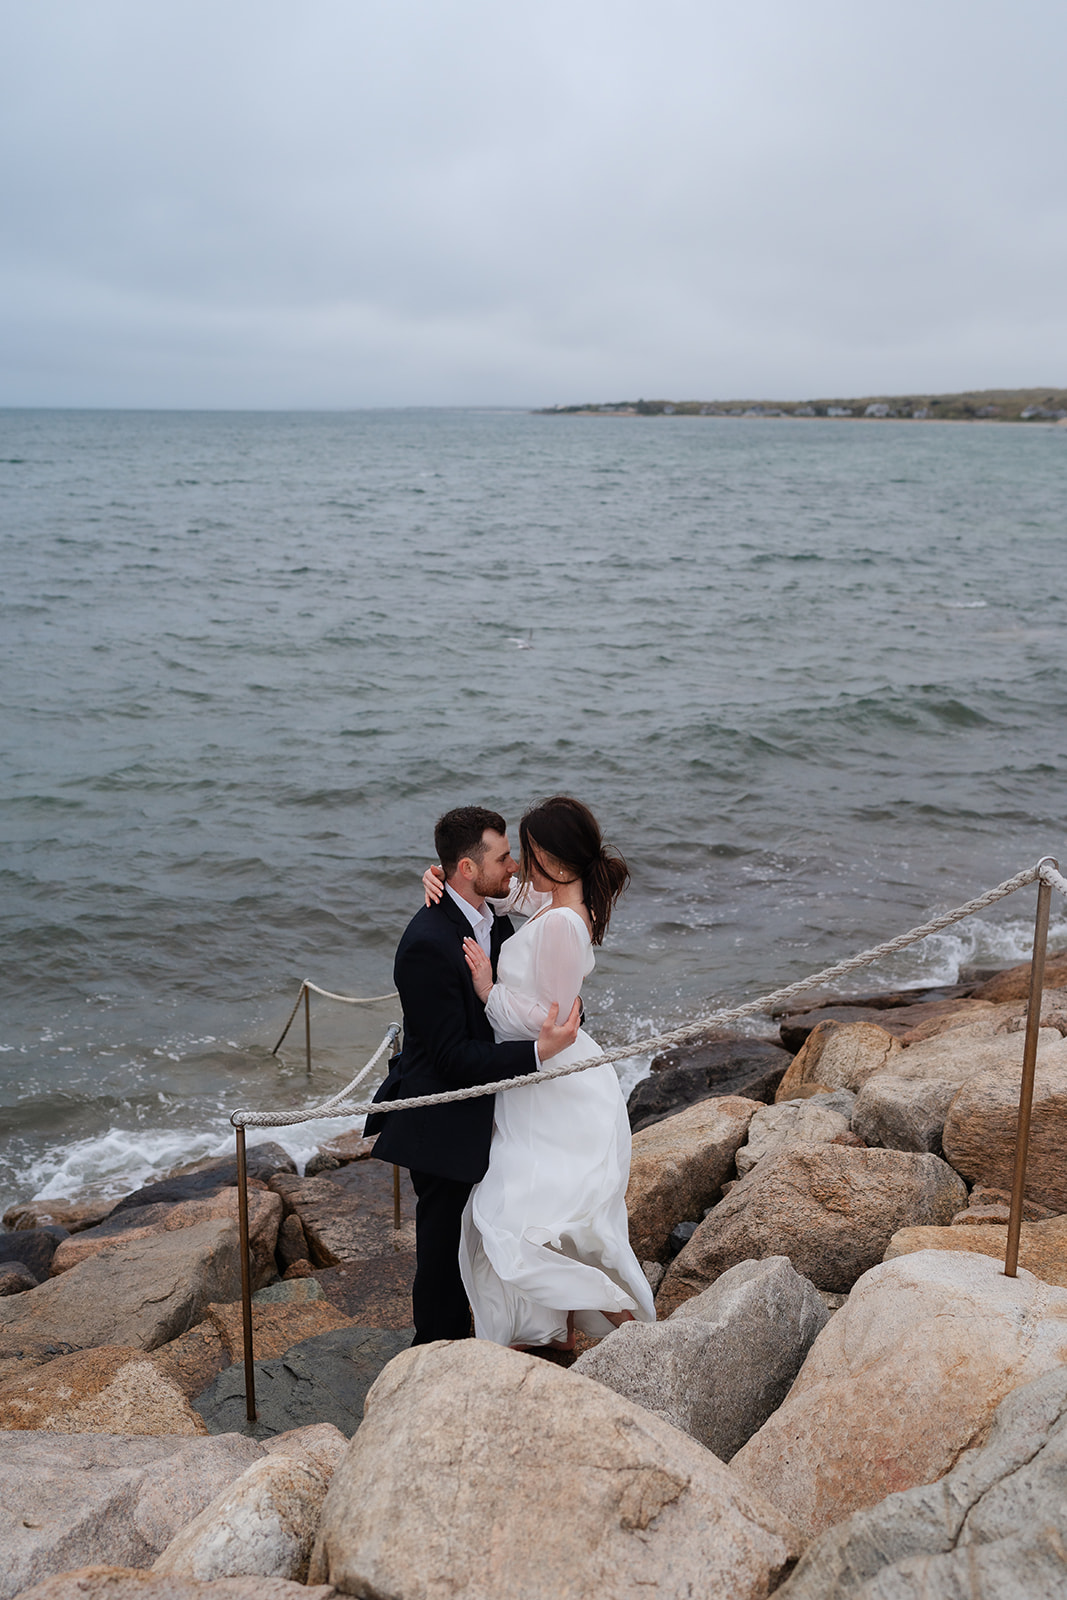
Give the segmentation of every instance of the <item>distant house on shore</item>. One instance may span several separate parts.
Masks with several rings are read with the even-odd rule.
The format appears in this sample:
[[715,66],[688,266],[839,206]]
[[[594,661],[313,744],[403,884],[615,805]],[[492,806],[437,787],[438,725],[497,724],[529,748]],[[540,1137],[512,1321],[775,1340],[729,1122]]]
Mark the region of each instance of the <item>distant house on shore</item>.
[[846,417],[854,415],[851,407],[827,406],[827,417]]
[[891,409],[888,404],[880,402],[876,402],[867,406],[864,412],[864,416],[872,418],[885,418],[891,415]]

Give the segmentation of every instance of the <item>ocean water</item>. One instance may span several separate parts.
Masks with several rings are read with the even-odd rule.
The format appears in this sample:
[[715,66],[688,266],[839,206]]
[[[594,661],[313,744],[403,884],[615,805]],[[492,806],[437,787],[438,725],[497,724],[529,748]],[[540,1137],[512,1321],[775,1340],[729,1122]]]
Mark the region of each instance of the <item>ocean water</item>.
[[[585,997],[591,1031],[613,1045],[788,982],[973,895],[1047,853],[1067,855],[1067,429],[773,420],[559,418],[493,410],[279,414],[0,412],[3,973],[0,977],[0,1201],[92,1191],[117,1194],[183,1160],[230,1148],[229,1110],[299,1108],[335,1091],[374,1049],[397,1007],[314,1004],[314,1071],[306,1077],[299,1023],[277,1058],[270,1053],[304,977],[351,996],[390,990],[392,951],[418,896],[436,815],[456,803],[487,802],[516,822],[525,804],[561,789],[588,800],[634,872]],[[1033,890],[844,985],[852,990],[955,980],[961,964],[1002,965],[1028,953]],[[311,1124],[279,1137],[303,1157],[323,1130]],[[1054,943],[1067,944],[1067,915],[1054,905]]]

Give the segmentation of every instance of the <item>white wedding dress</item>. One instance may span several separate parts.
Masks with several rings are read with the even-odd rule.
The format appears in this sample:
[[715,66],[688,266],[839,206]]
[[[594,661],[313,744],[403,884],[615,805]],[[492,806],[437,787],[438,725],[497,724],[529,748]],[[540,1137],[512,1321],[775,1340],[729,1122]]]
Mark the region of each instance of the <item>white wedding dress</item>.
[[[542,1345],[567,1339],[567,1312],[575,1311],[574,1326],[593,1336],[606,1335],[614,1326],[600,1313],[630,1311],[637,1321],[655,1321],[651,1289],[629,1244],[625,1198],[630,1162],[630,1129],[620,1085],[612,1065],[606,1064],[539,1086],[521,1087],[497,1094],[489,1167],[484,1179],[474,1187],[463,1216],[459,1266],[474,1314],[476,1336],[502,1344]],[[503,944],[486,1010],[498,1041],[536,1038],[554,1000],[565,1018],[595,962],[589,933],[579,913],[562,908],[540,911]],[[602,1053],[593,1039],[581,1030],[574,1045],[547,1064],[553,1066]]]

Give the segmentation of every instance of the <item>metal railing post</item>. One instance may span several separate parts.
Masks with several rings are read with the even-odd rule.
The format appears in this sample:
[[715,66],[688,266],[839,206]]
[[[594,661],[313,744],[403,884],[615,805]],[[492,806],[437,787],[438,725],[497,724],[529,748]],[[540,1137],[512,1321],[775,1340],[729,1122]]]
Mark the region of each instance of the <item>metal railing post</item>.
[[1015,1159],[1004,1270],[1005,1276],[1016,1277],[1024,1200],[1033,1095],[1051,898],[1051,887],[1043,880],[1039,880],[1024,1047],[1017,1125]]
[[238,1123],[235,1128],[239,1207],[239,1233],[240,1245],[246,1412],[247,1420],[253,1424],[257,1419],[255,1396],[254,1363],[252,1323],[250,1249],[245,1128]]
[[310,1001],[310,988],[305,983],[304,990],[305,1025],[306,1063],[306,1075],[310,1079],[312,1072]]

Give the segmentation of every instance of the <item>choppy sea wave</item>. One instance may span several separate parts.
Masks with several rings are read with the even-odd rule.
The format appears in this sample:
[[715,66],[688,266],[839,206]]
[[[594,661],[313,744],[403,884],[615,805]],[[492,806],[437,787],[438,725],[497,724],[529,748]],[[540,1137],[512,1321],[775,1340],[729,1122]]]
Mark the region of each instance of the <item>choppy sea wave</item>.
[[[312,1082],[296,1047],[269,1054],[303,976],[344,993],[382,994],[440,810],[476,798],[516,819],[526,802],[562,788],[590,799],[634,875],[585,998],[592,1028],[605,1043],[625,1042],[793,980],[956,904],[1063,844],[1067,763],[1062,431],[695,419],[569,419],[486,412],[270,416],[0,412],[0,483],[4,496],[2,838],[1,1200],[103,1185],[110,1193],[227,1144],[229,1109],[302,1105],[337,1089],[377,1044],[393,1009],[317,1008]],[[961,966],[998,966],[1027,955],[1032,904],[1023,896],[880,966],[861,987],[953,982]],[[282,1140],[305,1155],[313,1124]]]

